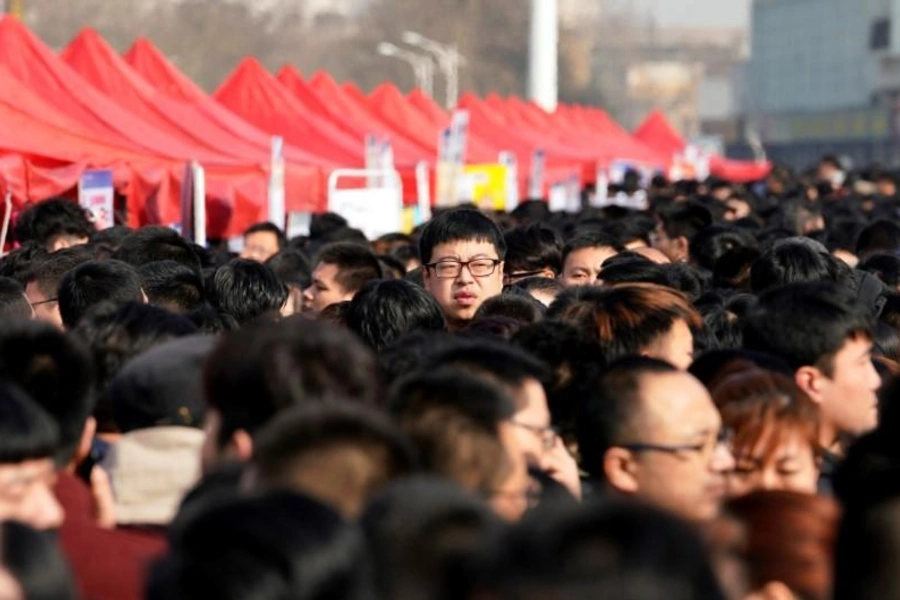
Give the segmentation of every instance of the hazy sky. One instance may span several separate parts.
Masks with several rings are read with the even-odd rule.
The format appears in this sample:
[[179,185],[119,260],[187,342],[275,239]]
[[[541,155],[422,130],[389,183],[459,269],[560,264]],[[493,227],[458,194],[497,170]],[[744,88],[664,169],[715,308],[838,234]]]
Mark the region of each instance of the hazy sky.
[[651,11],[659,20],[661,24],[688,26],[714,26],[718,25],[727,26],[745,26],[749,24],[750,0],[623,0],[642,11]]

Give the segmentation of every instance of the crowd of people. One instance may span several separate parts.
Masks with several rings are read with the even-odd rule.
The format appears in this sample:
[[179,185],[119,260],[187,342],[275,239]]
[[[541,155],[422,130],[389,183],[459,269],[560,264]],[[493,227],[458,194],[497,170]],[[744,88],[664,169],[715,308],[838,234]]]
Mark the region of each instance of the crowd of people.
[[749,187],[716,180],[670,182],[659,176],[641,186],[633,172],[596,207],[587,189],[581,213],[553,213],[538,199],[501,215],[466,206],[443,210],[411,235],[397,233],[370,240],[336,214],[316,215],[308,235],[288,239],[277,226],[265,222],[247,229],[239,257],[220,246],[199,248],[165,227],[95,229],[76,202],[55,198],[26,207],[13,226],[16,247],[0,260],[0,594],[4,600],[486,600],[881,600],[900,597],[900,577],[893,564],[900,542],[900,386],[900,199],[894,174],[878,169],[850,171],[830,156],[803,174],[778,166],[767,180]]

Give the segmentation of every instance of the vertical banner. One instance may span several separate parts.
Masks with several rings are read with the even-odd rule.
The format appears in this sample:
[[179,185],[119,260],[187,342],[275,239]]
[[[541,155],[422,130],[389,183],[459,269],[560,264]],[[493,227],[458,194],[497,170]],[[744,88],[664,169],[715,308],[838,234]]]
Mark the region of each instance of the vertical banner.
[[[385,138],[379,141],[378,150],[378,169],[385,171],[395,171],[394,153],[391,138]],[[391,179],[388,175],[382,174],[379,178],[378,183],[378,187],[385,187],[390,185]]]
[[421,225],[430,220],[432,215],[431,206],[430,177],[429,166],[427,161],[420,161],[416,166],[417,200],[416,211],[414,221],[414,226]]
[[284,154],[284,139],[279,136],[274,136],[271,141],[271,165],[268,194],[268,220],[283,230],[286,225],[285,167]]
[[194,207],[193,203],[194,187],[193,179],[194,173],[192,163],[188,161],[185,165],[182,181],[180,198],[181,200],[181,219],[180,223],[173,224],[172,228],[179,232],[186,239],[193,242],[194,229],[193,225],[194,217]]
[[460,180],[464,173],[464,168],[466,160],[469,122],[469,113],[465,110],[454,110],[451,120],[450,159],[450,195],[452,204],[457,204],[463,199],[460,194]]
[[503,151],[499,155],[498,162],[506,168],[506,194],[505,207],[507,212],[512,212],[519,204],[518,168],[516,155],[512,152]]
[[443,207],[452,206],[455,201],[453,187],[451,183],[453,172],[453,167],[451,163],[451,157],[452,129],[448,128],[441,131],[439,135],[438,148],[438,157],[436,169],[436,206]]
[[191,163],[193,187],[193,200],[192,204],[193,208],[193,243],[206,248],[207,242],[206,217],[206,193],[205,170],[197,161]]
[[529,179],[528,195],[529,199],[539,199],[543,198],[544,181],[545,179],[546,155],[543,150],[539,149],[532,152]]
[[[380,141],[377,135],[369,133],[365,137],[364,168],[367,170],[378,170],[380,167],[381,155]],[[367,186],[369,189],[379,187],[379,176],[372,174],[367,177]]]
[[85,209],[98,230],[109,228],[114,225],[114,197],[113,174],[111,170],[86,170],[79,180],[78,194],[80,206]]
[[566,210],[570,213],[574,214],[580,212],[582,208],[581,187],[581,180],[577,175],[573,175],[566,180],[567,205]]
[[606,207],[609,203],[609,179],[605,169],[598,169],[596,177],[596,189],[594,195],[590,198],[589,202],[592,207]]

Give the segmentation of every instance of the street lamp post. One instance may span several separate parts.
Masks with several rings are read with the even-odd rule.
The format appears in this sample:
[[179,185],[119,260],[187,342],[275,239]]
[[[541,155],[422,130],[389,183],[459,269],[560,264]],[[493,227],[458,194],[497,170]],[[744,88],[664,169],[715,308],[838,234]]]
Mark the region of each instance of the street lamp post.
[[433,95],[434,64],[430,56],[414,53],[387,42],[383,42],[378,45],[377,50],[380,55],[388,57],[393,57],[408,63],[413,67],[418,86],[429,96]]
[[446,81],[446,109],[454,109],[458,103],[459,89],[459,70],[465,61],[464,57],[459,53],[457,44],[443,44],[425,37],[418,33],[406,30],[403,35],[403,41],[408,44],[422,49],[434,54],[444,74]]

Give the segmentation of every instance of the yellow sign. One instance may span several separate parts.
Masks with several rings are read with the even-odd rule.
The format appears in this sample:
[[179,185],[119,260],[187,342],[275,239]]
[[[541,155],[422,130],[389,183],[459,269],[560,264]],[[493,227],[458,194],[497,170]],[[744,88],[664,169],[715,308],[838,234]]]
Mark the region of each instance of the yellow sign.
[[480,208],[488,210],[502,211],[506,210],[507,186],[508,182],[506,165],[498,164],[478,164],[464,166],[462,181],[459,186],[461,199],[475,203]]

